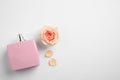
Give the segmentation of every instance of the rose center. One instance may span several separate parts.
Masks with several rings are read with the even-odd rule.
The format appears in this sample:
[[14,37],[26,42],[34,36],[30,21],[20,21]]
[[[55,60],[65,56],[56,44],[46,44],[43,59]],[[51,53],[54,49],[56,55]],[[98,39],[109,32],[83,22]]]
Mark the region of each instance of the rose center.
[[48,41],[49,40],[50,41],[54,39],[55,33],[50,31],[46,31],[45,35]]

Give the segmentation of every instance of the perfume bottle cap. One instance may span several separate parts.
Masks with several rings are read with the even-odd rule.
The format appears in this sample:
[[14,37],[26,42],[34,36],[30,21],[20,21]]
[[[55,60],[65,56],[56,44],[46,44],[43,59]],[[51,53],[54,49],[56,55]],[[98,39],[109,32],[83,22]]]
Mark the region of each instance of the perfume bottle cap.
[[21,41],[25,41],[25,40],[22,34],[18,34],[19,39],[20,43]]

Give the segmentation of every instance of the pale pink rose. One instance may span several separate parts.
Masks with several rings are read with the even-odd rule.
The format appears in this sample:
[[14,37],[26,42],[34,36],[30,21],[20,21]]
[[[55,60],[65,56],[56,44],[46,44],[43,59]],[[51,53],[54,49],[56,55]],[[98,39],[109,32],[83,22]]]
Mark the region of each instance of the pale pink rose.
[[41,31],[40,36],[41,42],[45,45],[51,46],[56,44],[58,42],[58,38],[59,38],[58,32],[56,27],[46,26],[45,25]]

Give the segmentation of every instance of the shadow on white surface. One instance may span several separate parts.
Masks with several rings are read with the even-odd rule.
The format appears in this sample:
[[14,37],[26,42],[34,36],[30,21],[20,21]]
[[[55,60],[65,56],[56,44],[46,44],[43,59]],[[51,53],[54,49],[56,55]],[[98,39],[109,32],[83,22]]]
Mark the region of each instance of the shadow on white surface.
[[46,46],[38,39],[36,39],[36,44],[39,52],[39,50],[44,50],[48,48],[48,46]]

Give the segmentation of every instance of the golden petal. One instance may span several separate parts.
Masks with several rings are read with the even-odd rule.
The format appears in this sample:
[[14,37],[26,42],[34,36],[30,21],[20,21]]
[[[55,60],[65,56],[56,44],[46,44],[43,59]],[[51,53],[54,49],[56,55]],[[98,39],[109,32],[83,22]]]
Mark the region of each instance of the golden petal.
[[56,59],[53,58],[49,60],[49,66],[56,66]]
[[49,58],[53,55],[53,51],[49,50],[47,52],[46,50],[45,57]]

